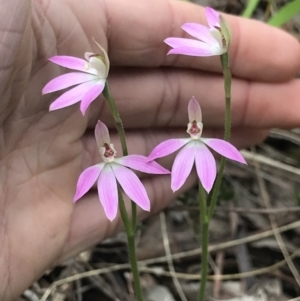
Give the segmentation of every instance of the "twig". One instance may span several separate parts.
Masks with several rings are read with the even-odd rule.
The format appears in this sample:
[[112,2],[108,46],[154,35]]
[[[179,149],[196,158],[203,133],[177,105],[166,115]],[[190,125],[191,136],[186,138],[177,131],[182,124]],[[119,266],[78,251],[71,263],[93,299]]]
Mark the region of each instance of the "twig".
[[[97,275],[130,268],[130,265],[126,263],[127,264],[119,264],[108,267],[98,269],[67,277],[54,282],[49,286],[40,300],[41,301],[45,301],[54,289],[58,286],[80,279]],[[241,244],[248,243],[274,235],[274,230],[269,230],[239,239],[217,244],[209,247],[210,252],[224,249],[236,246],[236,245]],[[201,247],[193,250],[172,254],[172,259],[179,259],[197,255],[201,254]],[[146,272],[148,271],[143,265],[155,264],[168,261],[166,255],[161,257],[140,261],[141,269]],[[276,232],[280,233],[300,227],[300,220],[292,223],[282,226],[276,229],[275,228]],[[232,275],[241,275],[247,277],[254,275],[252,274],[242,273],[240,274],[234,274]],[[220,279],[229,280],[225,278],[231,275],[222,275]],[[291,255],[291,259],[297,255],[296,252]],[[240,279],[238,278],[232,278],[235,279]]]
[[[131,266],[128,264],[120,264],[109,267],[90,271],[79,274],[72,276],[53,282],[46,291],[40,300],[41,301],[45,301],[51,293],[54,288],[58,286],[78,280],[84,278],[96,275],[104,274],[109,272],[122,270],[127,269]],[[247,278],[248,277],[260,275],[272,272],[287,264],[285,259],[277,263],[267,267],[243,273],[232,274],[218,275],[208,275],[208,279],[211,280],[221,279],[222,280],[230,280]],[[200,274],[189,274],[173,272],[169,271],[165,271],[160,268],[152,268],[141,266],[140,269],[143,272],[151,273],[159,276],[176,277],[181,279],[190,280],[200,280]],[[300,250],[298,250],[289,255],[290,259],[300,256]]]
[[287,301],[300,301],[300,297],[295,297],[297,298],[290,299]]
[[185,295],[176,275],[175,269],[173,264],[171,250],[170,251],[169,241],[166,222],[165,214],[162,210],[162,212],[160,212],[160,219],[162,234],[163,243],[165,252],[166,253],[167,261],[170,272],[172,272],[172,278],[175,288],[176,288],[180,298],[183,301],[188,301]]
[[241,152],[244,158],[249,162],[255,163],[255,162],[263,164],[268,166],[274,168],[300,176],[300,169],[277,161],[262,155],[258,154],[254,154],[248,151],[244,150],[241,151]]
[[269,134],[269,137],[278,138],[284,139],[293,143],[300,146],[300,135],[296,133],[287,130],[277,129],[272,129]]
[[[296,213],[300,212],[300,206],[294,206],[296,207],[292,207],[272,208],[239,208],[241,207],[228,208],[216,207],[215,210],[217,212],[235,212],[239,213],[256,214],[281,214],[292,213]],[[167,209],[170,211],[184,211],[182,210],[191,211],[195,211],[200,209],[196,206],[190,206],[178,205],[180,206],[175,206]]]
[[[281,234],[275,231],[278,227],[278,225],[275,216],[271,214],[269,214],[269,218],[271,226],[274,232],[274,235],[276,239],[278,245],[286,261],[288,266],[296,281],[299,287],[300,287],[300,276],[297,269],[294,264],[289,255],[289,253],[282,238]],[[254,161],[254,163],[258,181],[261,192],[261,195],[267,209],[270,209],[271,205],[270,199],[266,187],[264,180],[260,175],[260,167],[259,162]],[[256,148],[252,147],[252,152],[255,153],[255,149]]]
[[[225,242],[209,246],[209,252],[216,251],[236,246],[240,244],[248,243],[268,237],[272,236],[274,232],[272,229],[266,231],[251,235],[244,237],[244,238],[232,240]],[[197,248],[189,251],[174,253],[172,256],[173,260],[178,259],[185,258],[191,256],[195,256],[201,254],[201,248]],[[294,222],[280,227],[275,230],[279,233],[294,229],[300,227],[300,221],[296,221]],[[166,257],[164,256],[159,257],[142,261],[139,263],[147,265],[159,263],[166,262]]]

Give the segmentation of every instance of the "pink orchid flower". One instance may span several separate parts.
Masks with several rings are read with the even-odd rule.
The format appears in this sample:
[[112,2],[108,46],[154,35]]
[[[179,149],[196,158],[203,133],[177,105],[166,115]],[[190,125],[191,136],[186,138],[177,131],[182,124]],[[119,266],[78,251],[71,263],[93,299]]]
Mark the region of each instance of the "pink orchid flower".
[[216,55],[220,55],[227,52],[230,43],[231,37],[230,30],[226,22],[222,16],[213,9],[209,7],[205,7],[205,13],[206,17],[209,27],[200,24],[194,23],[187,23],[183,24],[182,29],[192,36],[200,40],[201,41],[193,40],[195,39],[178,38],[173,37],[167,38],[164,42],[173,48],[167,54],[181,54],[191,56],[203,56],[203,57]]
[[75,70],[82,71],[80,72],[72,72],[57,77],[52,80],[43,88],[42,93],[45,94],[61,90],[76,85],[78,85],[63,94],[54,101],[50,106],[50,111],[51,111],[67,107],[81,101],[80,105],[80,109],[83,115],[84,115],[89,106],[102,92],[105,86],[105,83],[108,75],[110,64],[106,51],[97,43],[104,56],[86,51],[85,56],[85,60],[71,56],[54,56],[49,59],[52,62],[60,66]]
[[236,148],[230,143],[220,139],[204,138],[201,137],[203,127],[202,120],[202,115],[200,105],[194,97],[189,101],[188,110],[189,121],[187,131],[191,138],[174,139],[166,140],[155,147],[147,159],[150,161],[166,156],[180,149],[181,148],[174,161],[171,173],[171,187],[173,191],[177,190],[183,185],[191,171],[191,170],[195,161],[197,174],[204,188],[208,193],[211,190],[216,177],[216,162],[209,148],[212,149],[224,157],[246,164],[245,160]]
[[108,130],[104,123],[98,121],[95,130],[95,135],[98,147],[103,160],[103,162],[87,168],[81,174],[78,179],[76,192],[74,198],[74,202],[81,198],[93,185],[97,180],[98,193],[101,204],[108,219],[112,221],[116,216],[118,209],[118,190],[117,185],[119,184],[123,190],[129,197],[133,201],[145,211],[150,211],[150,201],[143,185],[134,172],[129,169],[130,168],[140,171],[152,174],[169,174],[170,172],[154,161],[149,162],[145,156],[139,155],[131,155],[115,158],[116,154],[113,144],[111,144]]

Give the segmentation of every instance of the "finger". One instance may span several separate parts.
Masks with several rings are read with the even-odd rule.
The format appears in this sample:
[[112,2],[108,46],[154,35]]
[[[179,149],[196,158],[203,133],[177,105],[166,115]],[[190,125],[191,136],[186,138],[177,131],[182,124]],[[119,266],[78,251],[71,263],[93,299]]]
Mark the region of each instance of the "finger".
[[[93,37],[108,49],[109,55],[112,65],[119,66],[147,66],[152,67],[169,66],[191,68],[199,70],[220,71],[219,57],[207,58],[197,58],[173,55],[166,57],[169,47],[163,42],[168,36],[180,37],[185,35],[180,26],[186,22],[193,22],[206,24],[203,8],[197,5],[181,1],[159,0],[133,2],[129,0],[118,0],[102,1],[89,0],[85,1],[70,1],[62,4],[61,1],[53,1],[45,7],[41,4],[44,14],[52,26],[47,25],[43,30],[43,36],[56,35],[58,47],[58,54],[81,56],[86,51],[99,51],[93,40]],[[232,31],[232,42],[230,48],[231,66],[235,76],[254,80],[275,81],[286,80],[294,76],[300,68],[300,47],[298,42],[292,37],[286,33],[257,21],[225,15]],[[78,45],[78,37],[85,33],[87,37],[83,37]],[[63,24],[60,15],[64,13]]]
[[[70,230],[67,242],[61,256],[58,260],[58,262],[62,262],[111,236],[117,233],[122,227],[119,214],[113,222],[110,222],[105,215],[96,193],[92,193],[85,196],[75,204],[74,212],[72,217]],[[196,178],[194,172],[188,179],[185,184],[184,187],[175,193],[172,192],[170,186],[170,176],[159,176],[152,179],[144,179],[143,182],[146,188],[149,198],[151,201],[151,214],[154,214],[164,208],[174,199],[184,191],[192,186]],[[150,214],[138,208],[138,215],[140,219],[144,218]]]
[[[193,22],[206,24],[203,7],[181,1],[158,0],[133,2],[129,0],[119,1],[115,0],[107,2],[107,18],[109,26],[109,55],[113,65],[132,66],[160,66],[165,65],[213,71],[220,71],[219,57],[207,58],[200,58],[172,55],[166,57],[168,48],[162,41],[168,37],[187,37],[181,28],[182,23]],[[291,78],[300,70],[300,47],[298,42],[292,37],[286,33],[257,21],[226,15],[232,34],[232,42],[230,48],[230,54],[232,71],[235,76],[256,80],[277,81]]]
[[[129,154],[140,154],[146,156],[148,156],[155,146],[166,139],[188,137],[185,127],[181,129],[169,130],[165,131],[155,130],[142,130],[126,131],[126,138],[128,146]],[[231,143],[240,148],[247,147],[259,143],[267,136],[268,132],[267,130],[254,130],[246,128],[232,128]],[[98,163],[102,160],[99,153],[99,150],[96,144],[92,130],[84,136],[83,144],[84,148],[82,164],[82,170],[90,166]],[[203,133],[203,137],[216,138],[223,138],[224,132],[222,129],[212,129],[206,128]],[[121,147],[118,136],[115,132],[110,131],[111,140],[117,151],[117,157],[122,156]],[[174,159],[170,156],[164,160],[160,161],[166,168],[170,168]],[[142,176],[146,176],[144,173]]]
[[[159,127],[182,126],[187,122],[187,103],[194,94],[202,107],[204,127],[218,127],[223,126],[225,109],[223,77],[203,72],[196,72],[184,70],[178,72],[167,70],[134,70],[130,72],[114,72],[111,77],[110,86],[126,128],[133,127],[139,127],[143,128],[153,126]],[[299,98],[300,92],[300,80],[292,80],[286,83],[274,83],[252,82],[234,79],[232,85],[232,96],[231,105],[233,126],[270,128],[275,127],[300,127],[300,120],[299,116],[300,106]],[[94,126],[97,118],[109,124],[113,124],[104,99],[99,99],[94,103],[90,112],[90,126]]]

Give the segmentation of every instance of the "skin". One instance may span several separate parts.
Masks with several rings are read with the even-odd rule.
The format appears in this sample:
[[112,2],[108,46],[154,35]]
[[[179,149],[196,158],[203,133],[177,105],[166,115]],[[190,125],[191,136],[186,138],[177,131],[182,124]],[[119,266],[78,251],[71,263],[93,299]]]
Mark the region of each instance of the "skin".
[[[186,36],[179,26],[187,21],[205,24],[204,9],[187,3],[164,0],[108,0],[88,0],[84,1],[66,0],[0,0],[0,19],[1,33],[0,56],[0,211],[0,300],[12,300],[25,289],[48,268],[72,256],[117,232],[121,228],[119,217],[112,224],[105,217],[95,189],[74,205],[72,203],[78,176],[83,169],[100,161],[92,130],[99,118],[113,129],[113,123],[105,103],[101,97],[94,102],[85,117],[81,116],[78,105],[49,113],[49,105],[60,93],[41,96],[41,90],[48,81],[66,71],[47,61],[48,57],[59,54],[82,57],[85,51],[98,52],[93,37],[108,51],[112,66],[109,76],[109,82],[127,131],[129,152],[147,155],[156,144],[167,138],[184,136],[187,122],[187,104],[193,94],[201,103],[206,137],[223,137],[224,99],[219,57],[199,58],[166,55],[169,48],[161,41],[170,36],[177,37]],[[272,127],[300,127],[300,83],[294,77],[300,68],[300,46],[294,38],[283,32],[258,22],[230,16],[226,16],[233,34],[230,52],[232,71],[234,77],[232,95],[232,143],[239,147],[243,147],[260,142]],[[151,213],[157,212],[169,204],[175,196],[171,193],[169,176],[151,177],[143,174],[143,180],[152,203]],[[113,140],[121,156],[117,138],[111,130]],[[170,168],[171,159],[159,162]],[[191,177],[184,188],[189,187],[195,180]],[[140,212],[140,219],[148,214]]]

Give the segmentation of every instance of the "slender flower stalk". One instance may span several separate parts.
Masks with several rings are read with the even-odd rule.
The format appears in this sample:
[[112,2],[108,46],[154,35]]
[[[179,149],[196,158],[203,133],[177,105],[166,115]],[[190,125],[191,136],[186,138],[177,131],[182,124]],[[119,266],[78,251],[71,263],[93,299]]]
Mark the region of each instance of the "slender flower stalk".
[[[224,140],[229,141],[231,132],[231,80],[232,80],[231,76],[228,53],[225,53],[221,56],[221,60],[224,80],[225,100],[225,127]],[[212,193],[208,215],[209,220],[212,218],[217,200],[222,180],[223,174],[225,168],[226,162],[226,158],[222,156],[220,163],[218,174],[216,180]]]
[[208,268],[208,240],[209,224],[209,220],[207,216],[207,198],[201,183],[199,181],[198,187],[200,216],[199,215],[200,220],[201,230],[201,246],[202,250],[201,257],[201,278],[199,294],[199,300],[205,300],[206,284],[207,280]]
[[208,233],[210,217],[207,211],[207,202],[205,192],[209,193],[211,190],[216,177],[216,163],[214,158],[209,149],[210,148],[224,157],[241,163],[246,164],[245,160],[236,148],[227,141],[219,139],[201,138],[203,128],[201,108],[194,96],[190,101],[188,107],[188,111],[189,121],[187,131],[191,138],[174,139],[166,140],[155,147],[147,159],[152,160],[166,156],[180,149],[174,161],[171,173],[171,188],[175,191],[181,187],[190,173],[195,161],[197,174],[199,178],[199,197],[200,217],[202,249],[201,272],[201,283],[199,295],[200,301],[204,301],[207,275],[208,261]]
[[[231,108],[230,104],[231,96],[231,75],[229,65],[228,51],[231,40],[231,32],[224,18],[218,13],[210,7],[206,7],[205,12],[208,27],[194,23],[187,23],[183,24],[182,29],[192,36],[197,39],[176,38],[172,37],[165,40],[165,43],[172,47],[168,54],[179,54],[191,56],[208,56],[221,55],[221,60],[224,79],[225,97],[225,129],[224,140],[228,142],[230,138],[231,118]],[[199,300],[204,301],[205,295],[206,279],[207,275],[208,233],[209,222],[213,214],[219,192],[227,156],[219,152],[222,156],[218,173],[213,189],[208,212],[206,212],[206,198],[204,198],[202,185],[208,193],[211,189],[212,182],[211,179],[215,180],[212,176],[215,172],[215,165],[211,165],[211,169],[210,176],[206,175],[205,177],[199,173],[196,159],[196,167],[200,179],[199,188],[199,195],[201,215],[202,243],[202,277],[199,295]],[[200,131],[203,129],[199,127]]]

